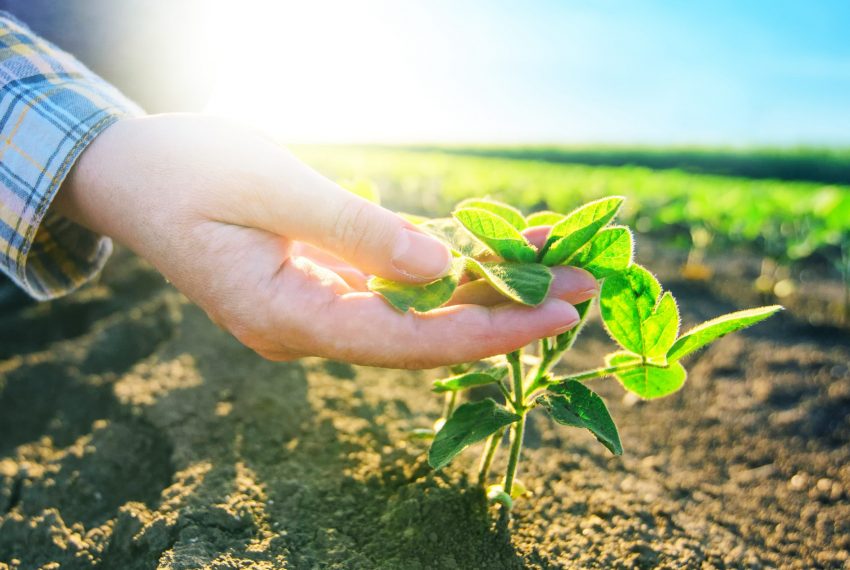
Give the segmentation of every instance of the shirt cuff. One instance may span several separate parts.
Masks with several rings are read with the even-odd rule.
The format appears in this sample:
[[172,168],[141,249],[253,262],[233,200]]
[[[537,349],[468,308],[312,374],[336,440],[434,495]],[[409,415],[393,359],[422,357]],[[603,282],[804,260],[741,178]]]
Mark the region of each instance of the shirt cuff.
[[141,109],[71,56],[35,35],[20,23],[0,13],[0,269],[29,294],[40,301],[58,297],[76,289],[100,271],[112,249],[110,240],[87,230],[50,211],[49,207],[75,161],[96,136],[121,118],[143,115]]

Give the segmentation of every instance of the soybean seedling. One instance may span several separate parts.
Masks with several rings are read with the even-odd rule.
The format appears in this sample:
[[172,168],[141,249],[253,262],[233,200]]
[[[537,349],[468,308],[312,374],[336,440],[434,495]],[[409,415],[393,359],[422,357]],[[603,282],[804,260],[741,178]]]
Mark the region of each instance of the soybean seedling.
[[[576,328],[557,336],[540,339],[536,358],[519,350],[495,359],[453,368],[453,376],[434,382],[433,391],[447,394],[443,418],[436,424],[427,460],[434,469],[442,469],[469,445],[486,440],[478,472],[478,482],[486,487],[492,462],[508,431],[510,443],[506,472],[501,481],[486,488],[489,498],[508,507],[526,491],[517,479],[527,413],[542,408],[558,424],[588,430],[614,455],[624,453],[618,431],[602,398],[586,385],[592,380],[613,376],[628,391],[646,400],[662,398],[681,389],[687,377],[681,360],[728,333],[753,325],[782,309],[776,305],[725,314],[681,334],[678,304],[647,269],[633,263],[633,235],[627,227],[611,224],[624,200],[615,196],[591,202],[566,215],[544,211],[527,216],[509,205],[490,200],[476,199],[461,202],[449,218],[417,221],[419,226],[449,244],[455,258],[451,273],[440,279],[424,285],[408,285],[372,277],[370,287],[400,311],[428,311],[447,303],[463,279],[482,281],[482,286],[494,288],[507,301],[533,306],[544,301],[552,280],[551,266],[568,265],[585,269],[602,282],[598,300],[603,325],[621,349],[604,357],[604,367],[556,376],[551,370],[574,345],[589,312],[592,300],[576,305],[582,321]],[[495,385],[502,394],[502,403],[489,398],[457,405],[459,393],[483,385]],[[521,232],[531,226],[552,226],[544,246],[538,250]]]

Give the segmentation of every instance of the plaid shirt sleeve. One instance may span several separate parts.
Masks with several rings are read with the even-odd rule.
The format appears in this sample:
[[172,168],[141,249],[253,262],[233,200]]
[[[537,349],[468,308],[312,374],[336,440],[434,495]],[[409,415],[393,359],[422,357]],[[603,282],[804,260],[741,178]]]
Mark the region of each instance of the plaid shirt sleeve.
[[71,56],[37,36],[7,13],[0,12],[0,269],[35,299],[44,300],[58,297],[75,289],[90,279],[101,269],[112,249],[110,239],[95,234],[52,212],[49,207],[63,181],[79,155],[96,136],[119,118],[143,114],[141,109]]

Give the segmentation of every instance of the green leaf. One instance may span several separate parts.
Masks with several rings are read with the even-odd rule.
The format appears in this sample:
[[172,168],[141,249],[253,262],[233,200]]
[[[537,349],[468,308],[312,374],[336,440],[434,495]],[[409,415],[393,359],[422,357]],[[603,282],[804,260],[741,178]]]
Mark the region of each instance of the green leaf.
[[651,273],[639,265],[633,265],[626,270],[608,277],[603,283],[600,295],[600,310],[605,326],[612,338],[628,350],[649,358],[663,358],[678,333],[679,317],[675,302],[671,294],[667,293],[660,299],[661,286]]
[[666,354],[675,341],[679,331],[680,319],[677,305],[675,300],[670,292],[665,292],[662,296],[652,315],[641,324],[642,334],[645,344],[643,355],[648,358],[666,360]]
[[631,265],[633,256],[633,238],[629,229],[621,225],[601,230],[589,243],[580,249],[570,261],[570,265],[587,270],[599,280],[626,269]]
[[432,391],[438,393],[453,391],[459,391],[478,386],[487,385],[501,381],[507,374],[508,370],[507,366],[496,366],[483,371],[477,371],[461,374],[444,379],[434,381]]
[[617,429],[603,400],[594,392],[580,382],[572,380],[562,384],[556,384],[549,389],[552,394],[544,394],[537,400],[545,406],[553,419],[560,424],[570,426],[588,429],[597,439],[601,443],[615,455],[622,455],[623,451]]
[[464,258],[459,258],[454,261],[451,272],[443,278],[424,284],[411,284],[392,281],[377,277],[372,277],[368,283],[369,289],[381,295],[394,307],[400,311],[405,312],[412,308],[417,311],[424,312],[437,308],[447,302],[457,287],[459,279],[465,265]]
[[507,204],[490,199],[482,198],[472,198],[461,201],[457,206],[458,209],[467,208],[477,208],[489,211],[503,218],[518,230],[524,230],[528,225],[522,213],[517,209]]
[[467,230],[484,243],[495,253],[500,256],[506,261],[531,262],[536,261],[537,254],[535,249],[514,226],[500,216],[489,211],[478,208],[463,208],[454,211],[453,215]]
[[[655,399],[669,395],[679,390],[684,384],[686,377],[686,372],[683,366],[677,362],[669,362],[668,366],[663,368],[649,365],[641,365],[627,371],[614,373],[614,375],[624,388],[644,399]],[[642,361],[640,356],[625,352],[618,352],[606,356],[606,362],[608,366],[618,366],[630,364],[638,364]]]
[[502,428],[521,419],[519,415],[513,413],[490,398],[481,401],[466,403],[458,407],[436,435],[428,453],[428,461],[432,468],[439,469],[449,464],[451,460],[468,446],[488,437]]
[[548,211],[542,211],[533,213],[526,218],[527,226],[531,227],[534,226],[553,226],[563,220],[565,216],[556,212]]
[[551,266],[569,263],[571,257],[582,247],[591,240],[596,233],[612,220],[624,201],[623,197],[616,196],[593,201],[579,208],[554,225],[543,251],[542,263]]
[[486,247],[470,235],[456,219],[452,218],[438,218],[423,222],[418,226],[423,230],[443,241],[452,248],[455,253],[463,256],[476,257],[482,255],[488,251]]
[[732,332],[745,328],[761,321],[771,316],[777,312],[783,310],[782,306],[774,305],[735,312],[721,316],[701,324],[681,336],[670,349],[667,354],[668,360],[675,361],[707,345],[721,337]]
[[545,300],[553,278],[552,274],[549,268],[543,265],[535,263],[493,262],[481,262],[467,257],[467,262],[469,270],[483,277],[492,286],[503,295],[512,300],[525,305],[536,306]]

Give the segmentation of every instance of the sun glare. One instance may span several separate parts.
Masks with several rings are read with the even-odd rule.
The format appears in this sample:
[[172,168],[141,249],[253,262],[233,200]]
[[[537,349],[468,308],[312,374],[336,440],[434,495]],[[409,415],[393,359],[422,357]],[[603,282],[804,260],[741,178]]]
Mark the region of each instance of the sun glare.
[[[260,126],[284,142],[587,142],[653,144],[820,144],[847,140],[847,57],[839,26],[822,17],[821,8],[765,11],[753,6],[739,14],[738,26],[749,26],[753,33],[728,35],[726,9],[707,5],[671,9],[665,4],[595,3],[540,0],[522,3],[438,0],[247,0],[237,4],[215,0],[201,3],[208,29],[206,44],[218,70],[217,84],[207,106],[207,112],[235,117]],[[807,23],[792,27],[792,13]]]
[[416,83],[415,74],[407,69],[409,59],[403,39],[398,37],[398,17],[411,17],[411,4],[406,11],[387,1],[353,2],[338,0],[311,2],[277,2],[253,0],[240,5],[240,10],[229,10],[225,2],[207,3],[208,46],[217,64],[216,85],[206,108],[208,113],[238,118],[259,126],[285,142],[384,140],[397,137],[399,123],[413,116],[418,124],[427,124],[435,110],[423,100],[423,90]]

